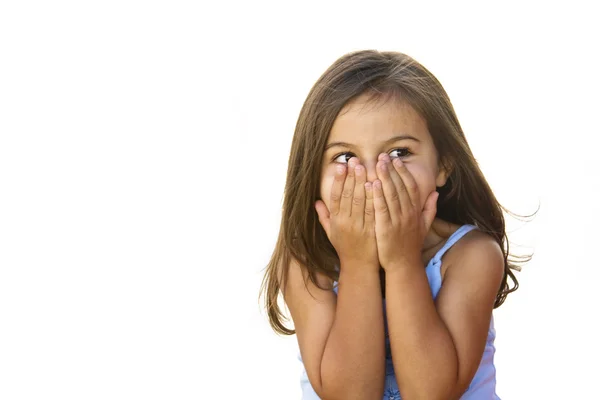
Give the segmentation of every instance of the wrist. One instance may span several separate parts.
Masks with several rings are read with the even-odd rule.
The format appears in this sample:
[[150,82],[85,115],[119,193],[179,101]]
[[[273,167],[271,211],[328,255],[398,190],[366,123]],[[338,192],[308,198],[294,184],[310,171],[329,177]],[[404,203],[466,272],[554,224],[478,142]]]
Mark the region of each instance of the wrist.
[[424,269],[424,265],[422,259],[417,257],[411,259],[407,258],[398,259],[391,262],[386,263],[386,265],[382,265],[382,268],[385,270],[386,274],[391,273],[404,272],[416,270],[420,270]]
[[340,267],[345,267],[346,270],[373,270],[378,271],[380,266],[378,259],[368,260],[349,257],[344,258],[340,258]]
[[342,271],[347,274],[358,275],[366,275],[379,274],[380,264],[376,261],[366,261],[351,259],[346,260],[340,260],[340,274]]
[[361,287],[362,289],[378,287],[377,291],[381,291],[380,271],[373,268],[365,268],[364,264],[349,267],[349,265],[341,266],[338,281],[339,284],[343,286],[348,284],[352,286]]

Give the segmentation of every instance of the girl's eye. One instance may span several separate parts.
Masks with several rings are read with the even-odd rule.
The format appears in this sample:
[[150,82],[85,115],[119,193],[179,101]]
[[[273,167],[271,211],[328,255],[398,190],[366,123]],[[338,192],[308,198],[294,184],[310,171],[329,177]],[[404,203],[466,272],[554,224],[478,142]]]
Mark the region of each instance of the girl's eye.
[[393,149],[390,153],[390,157],[393,158],[397,158],[406,157],[412,154],[408,149],[409,148],[395,148],[397,149]]
[[335,156],[333,161],[335,162],[342,163],[346,163],[348,162],[350,158],[355,157],[355,156],[353,153],[349,152],[344,152],[346,153],[341,153]]

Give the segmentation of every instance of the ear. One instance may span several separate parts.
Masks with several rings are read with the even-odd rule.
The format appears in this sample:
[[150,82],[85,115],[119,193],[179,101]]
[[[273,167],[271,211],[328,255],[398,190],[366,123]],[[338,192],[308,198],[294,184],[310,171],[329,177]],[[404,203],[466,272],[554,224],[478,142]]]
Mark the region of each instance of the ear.
[[451,166],[444,163],[440,162],[438,166],[438,173],[436,177],[436,187],[441,187],[445,185],[452,170]]

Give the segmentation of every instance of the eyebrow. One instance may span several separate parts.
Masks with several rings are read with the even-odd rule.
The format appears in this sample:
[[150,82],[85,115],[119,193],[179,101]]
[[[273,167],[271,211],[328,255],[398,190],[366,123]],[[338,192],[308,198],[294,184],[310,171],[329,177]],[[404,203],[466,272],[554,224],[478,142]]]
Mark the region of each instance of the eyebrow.
[[[417,142],[420,143],[420,140],[412,136],[408,135],[398,135],[400,136],[395,136],[387,140],[387,141],[383,144],[388,145],[394,142],[404,140],[412,140]],[[353,145],[343,142],[337,141],[339,142],[333,142],[328,144],[325,148],[325,150],[327,150],[331,148],[336,146],[349,147],[353,147]]]

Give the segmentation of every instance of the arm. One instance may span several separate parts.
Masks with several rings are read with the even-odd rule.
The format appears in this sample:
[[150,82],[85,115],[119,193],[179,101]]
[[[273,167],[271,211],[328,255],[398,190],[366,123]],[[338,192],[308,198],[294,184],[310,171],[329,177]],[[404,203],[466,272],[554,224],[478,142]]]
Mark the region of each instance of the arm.
[[460,398],[473,378],[482,356],[495,298],[504,273],[504,258],[500,247],[491,237],[476,231],[456,243],[446,256],[447,269],[436,302],[432,298],[421,256],[423,241],[436,215],[437,192],[430,193],[425,202],[421,202],[419,188],[414,178],[403,162],[397,158],[391,162],[388,155],[382,154],[377,166],[379,180],[374,181],[374,202],[378,256],[386,275],[387,320],[396,379],[402,390],[403,398],[450,399]]
[[417,262],[412,265],[398,265],[390,269],[386,277],[386,294],[388,309],[388,326],[397,382],[402,389],[404,398],[458,399],[468,387],[478,368],[484,349],[495,298],[503,275],[504,265],[503,255],[498,244],[486,235],[478,232],[474,232],[455,244],[457,255],[448,268],[440,291],[435,304],[432,298],[426,275],[422,264]]
[[382,397],[385,374],[385,347],[382,302],[374,224],[373,196],[370,184],[366,183],[365,169],[354,156],[349,160],[347,175],[345,166],[337,166],[330,199],[331,211],[320,199],[315,205],[321,224],[340,258],[340,270],[338,294],[337,298],[332,289],[332,282],[322,276],[317,276],[319,285],[327,289],[320,289],[306,278],[307,269],[296,263],[290,266],[288,286],[284,294],[295,325],[301,354],[312,386],[322,399],[373,399]]
[[[322,290],[309,281],[306,286],[304,270],[298,263],[293,263],[290,269],[285,292],[285,300],[293,319],[300,349],[309,380],[316,393],[323,399],[367,399],[382,398],[385,368],[385,357],[382,302],[379,275],[363,268],[364,273],[357,272],[360,268],[346,268],[342,266],[341,272],[339,280],[338,296],[331,290]],[[331,283],[325,276],[319,276],[319,283],[331,287]]]

